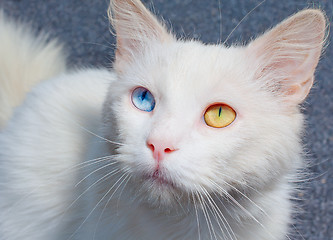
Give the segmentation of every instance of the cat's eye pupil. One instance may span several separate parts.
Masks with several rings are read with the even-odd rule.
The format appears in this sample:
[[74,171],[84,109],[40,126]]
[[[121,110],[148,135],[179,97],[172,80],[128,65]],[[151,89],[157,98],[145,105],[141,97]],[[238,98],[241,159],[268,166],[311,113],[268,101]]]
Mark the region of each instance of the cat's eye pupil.
[[147,92],[148,91],[144,91],[141,96],[141,100],[144,100],[146,98]]
[[143,87],[137,87],[137,88],[133,90],[131,97],[133,105],[137,108],[142,111],[150,112],[154,109],[155,105],[155,100],[153,96],[149,90]]
[[236,113],[231,107],[227,105],[222,103],[215,104],[208,107],[204,115],[204,119],[206,124],[211,127],[216,128],[223,128],[229,125],[234,121],[236,117]]

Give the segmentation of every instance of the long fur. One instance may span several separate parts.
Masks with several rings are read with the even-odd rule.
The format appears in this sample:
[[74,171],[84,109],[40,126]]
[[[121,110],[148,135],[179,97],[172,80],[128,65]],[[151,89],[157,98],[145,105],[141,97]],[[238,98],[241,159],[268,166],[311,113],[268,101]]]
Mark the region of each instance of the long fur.
[[[0,134],[0,238],[6,240],[26,239],[41,240],[93,239],[142,240],[169,239],[282,240],[287,238],[292,210],[290,198],[298,172],[303,166],[301,137],[303,132],[303,118],[299,105],[307,95],[313,83],[315,69],[321,53],[326,26],[324,14],[319,10],[305,10],[289,18],[246,46],[234,46],[206,45],[196,41],[181,41],[174,38],[138,0],[111,0],[110,17],[117,34],[117,52],[113,70],[87,69],[62,74],[36,85],[17,109]],[[217,103],[229,105],[237,113],[233,123],[222,129],[209,127],[202,118],[206,108]],[[156,106],[152,112],[139,111],[131,102],[131,93],[138,87],[146,87],[155,98]],[[26,58],[20,57],[9,63],[9,71],[2,80],[16,73],[14,62],[19,62],[26,66],[37,56],[43,56],[46,46],[42,40],[37,41],[42,47],[35,49],[30,37],[22,37],[26,51],[35,50]],[[164,149],[172,146],[178,150],[167,154],[161,161],[154,158],[153,149],[148,145],[152,141]],[[4,96],[11,94],[22,99],[5,108],[10,110],[23,99],[24,90],[15,90],[18,78],[10,77],[10,85],[14,93],[6,90]],[[42,75],[27,72],[30,85]],[[9,32],[16,32],[16,24],[4,22]],[[40,63],[52,77],[57,71],[50,71]],[[15,51],[6,52],[9,60]],[[6,114],[3,122],[7,121],[10,114]],[[7,35],[15,39],[16,34]]]
[[43,80],[48,79],[61,73],[66,70],[66,57],[62,45],[55,40],[49,40],[47,34],[43,33],[37,34],[26,24],[19,23],[7,17],[2,10],[0,13],[0,87],[0,129],[4,126],[10,117],[14,107],[20,105],[26,94],[31,88],[35,84]]

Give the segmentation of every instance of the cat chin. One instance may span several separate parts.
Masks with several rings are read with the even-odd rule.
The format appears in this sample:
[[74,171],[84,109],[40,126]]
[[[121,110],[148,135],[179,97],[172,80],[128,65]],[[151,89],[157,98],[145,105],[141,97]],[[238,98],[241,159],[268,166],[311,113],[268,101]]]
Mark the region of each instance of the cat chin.
[[136,200],[140,201],[143,204],[148,204],[152,208],[169,212],[179,208],[183,208],[183,205],[188,204],[188,194],[184,191],[171,182],[165,179],[157,178],[153,176],[144,175],[140,177],[135,177],[133,180],[133,186],[134,196],[136,196]]

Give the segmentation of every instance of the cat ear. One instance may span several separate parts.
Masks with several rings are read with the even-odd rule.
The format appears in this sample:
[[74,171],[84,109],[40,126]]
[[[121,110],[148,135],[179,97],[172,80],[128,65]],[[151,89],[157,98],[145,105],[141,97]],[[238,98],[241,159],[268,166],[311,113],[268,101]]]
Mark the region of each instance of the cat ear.
[[164,27],[150,11],[138,0],[111,0],[109,10],[109,19],[116,32],[117,40],[116,61],[121,60],[129,61],[133,58],[145,48],[154,41],[156,41],[161,43],[172,40],[173,38]]
[[260,79],[272,91],[283,97],[292,104],[299,104],[306,98],[313,84],[315,69],[317,65],[325,42],[326,24],[325,15],[319,10],[304,10],[288,18],[274,28],[252,42],[247,46],[247,52],[251,62],[255,63],[256,73],[255,78]]

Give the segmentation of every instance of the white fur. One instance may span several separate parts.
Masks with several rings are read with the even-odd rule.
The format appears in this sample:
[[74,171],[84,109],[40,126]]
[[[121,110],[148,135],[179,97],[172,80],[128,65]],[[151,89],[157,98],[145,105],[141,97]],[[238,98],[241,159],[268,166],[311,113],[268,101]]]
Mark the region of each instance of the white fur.
[[[267,65],[275,73],[281,69],[280,62],[267,60],[261,50],[274,43],[276,31],[288,35],[289,31],[283,23],[246,47],[207,46],[195,41],[176,41],[138,1],[115,1],[111,4],[118,41],[118,46],[114,73],[103,70],[84,70],[64,74],[38,84],[27,96],[23,104],[16,109],[12,117],[0,134],[0,238],[5,240],[24,239],[42,240],[77,239],[138,239],[142,240],[167,239],[281,240],[286,238],[291,220],[291,204],[289,200],[293,187],[289,180],[296,178],[296,171],[303,166],[301,141],[303,118],[298,106],[307,94],[308,80],[312,83],[314,70],[319,58],[325,25],[323,14],[315,10],[305,11],[286,21],[296,20],[305,22],[298,32],[307,31],[309,24],[317,24],[319,33],[315,31],[319,44],[309,50],[312,54],[301,54],[304,58],[293,63],[297,73],[305,72],[304,79],[295,81],[294,71],[281,70],[288,78],[271,83],[266,83]],[[230,125],[221,129],[210,128],[202,119],[206,108],[217,102],[230,105],[237,113],[236,120]],[[159,170],[162,177],[172,184],[160,184],[150,179],[156,168],[156,163],[147,144],[147,139],[163,139],[162,143],[178,148],[159,163]],[[131,91],[139,85],[148,88],[155,97],[156,107],[152,113],[142,112],[133,106],[130,99]],[[310,63],[312,71],[303,71],[302,62]],[[128,23],[133,23],[132,31],[120,31]],[[315,23],[305,20],[312,17],[319,20]],[[287,61],[295,59],[292,54]],[[298,47],[302,44],[301,36]]]
[[66,58],[63,52],[62,46],[55,40],[49,41],[46,34],[41,33],[36,37],[29,25],[19,24],[8,18],[6,18],[4,13],[0,10],[0,98],[0,130],[11,116],[13,107],[20,105],[25,95],[30,89],[35,84],[42,80],[48,79],[66,70]]
[[0,141],[1,149],[1,183],[0,206],[2,210],[0,214],[0,233],[1,239],[28,239],[24,237],[29,235],[31,239],[52,239],[52,234],[57,239],[63,239],[60,234],[64,234],[63,230],[58,230],[76,215],[70,216],[73,211],[69,209],[64,215],[64,211],[73,201],[73,193],[79,189],[74,188],[78,177],[77,171],[79,167],[71,169],[82,161],[90,139],[92,135],[83,130],[82,126],[94,130],[98,124],[102,103],[107,87],[113,76],[105,70],[83,70],[77,73],[62,75],[57,78],[46,81],[38,85],[27,97],[25,103],[16,110],[12,119],[1,133]]

